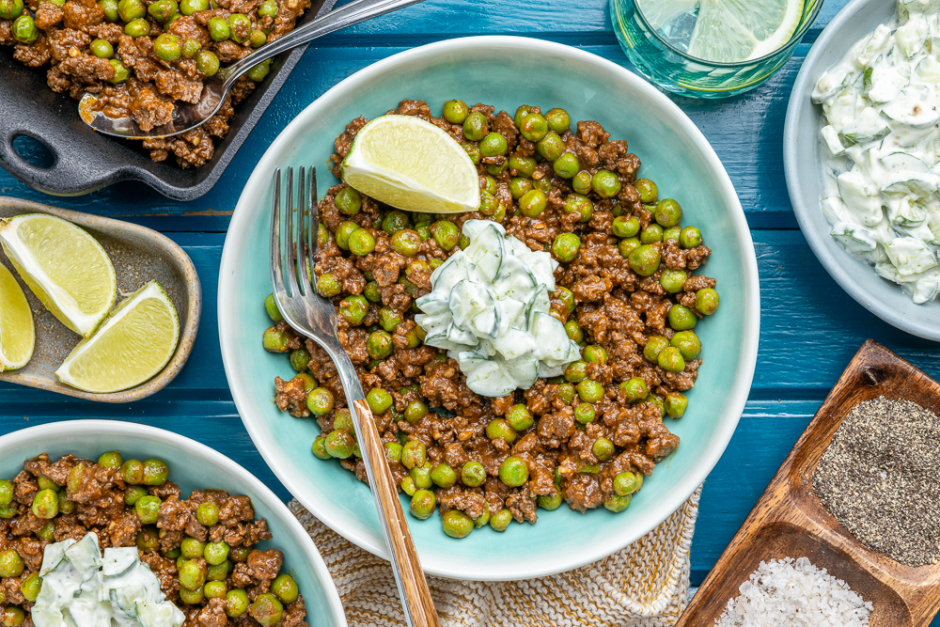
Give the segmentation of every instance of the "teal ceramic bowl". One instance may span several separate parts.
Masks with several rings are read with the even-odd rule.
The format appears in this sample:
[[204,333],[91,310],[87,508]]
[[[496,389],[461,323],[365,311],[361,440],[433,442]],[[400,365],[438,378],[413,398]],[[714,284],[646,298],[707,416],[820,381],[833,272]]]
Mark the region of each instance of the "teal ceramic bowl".
[[116,450],[126,459],[160,458],[167,463],[170,470],[169,479],[179,485],[184,496],[196,489],[223,489],[234,495],[250,496],[257,517],[266,519],[274,539],[261,543],[260,548],[277,548],[284,553],[284,572],[288,572],[295,578],[306,605],[308,624],[317,627],[347,627],[339,596],[325,564],[312,540],[303,527],[276,495],[244,468],[211,448],[172,432],[125,422],[96,420],[78,420],[50,424],[21,430],[0,438],[0,478],[11,479],[23,470],[23,461],[45,452],[53,459],[67,453],[92,459],[107,451]]
[[279,412],[273,403],[275,376],[293,376],[285,357],[267,354],[261,347],[262,332],[270,325],[262,301],[271,291],[269,271],[269,225],[275,167],[317,165],[320,196],[336,182],[325,163],[333,151],[333,140],[353,118],[381,116],[403,99],[425,99],[436,112],[449,98],[488,103],[512,112],[521,103],[567,108],[574,120],[597,120],[617,139],[625,139],[643,162],[641,172],[684,206],[687,223],[699,226],[714,253],[707,265],[706,274],[717,278],[722,301],[718,312],[698,326],[704,346],[704,362],[685,417],[668,425],[683,440],[676,453],[661,463],[627,511],[617,515],[603,509],[583,515],[564,507],[552,512],[541,511],[537,525],[512,525],[504,535],[483,527],[461,541],[444,535],[438,515],[410,525],[424,570],[434,575],[475,580],[507,580],[549,575],[596,561],[636,541],[673,513],[706,478],[729,442],[746,402],[756,360],[759,324],[759,296],[756,257],[745,218],[729,177],[703,135],[676,105],[641,78],[615,64],[575,48],[539,40],[511,37],[475,37],[435,43],[390,57],[349,77],[311,104],[275,140],[252,174],[236,207],[223,252],[219,290],[219,326],[225,371],[239,412],[261,454],[290,492],[324,523],[359,546],[379,556],[387,555],[369,488],[338,465],[317,460],[309,448],[320,430],[313,419],[298,420]]

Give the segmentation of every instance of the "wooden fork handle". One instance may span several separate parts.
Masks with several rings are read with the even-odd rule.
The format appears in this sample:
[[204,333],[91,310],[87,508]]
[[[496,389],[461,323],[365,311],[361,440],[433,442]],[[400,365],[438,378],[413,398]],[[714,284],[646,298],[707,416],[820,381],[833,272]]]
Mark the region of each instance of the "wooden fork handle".
[[366,400],[361,398],[352,401],[351,405],[357,425],[360,449],[369,474],[370,483],[390,552],[392,566],[403,605],[407,622],[410,627],[441,627],[425,576],[422,570],[398,494],[397,486],[386,461],[384,444],[379,437],[371,411]]

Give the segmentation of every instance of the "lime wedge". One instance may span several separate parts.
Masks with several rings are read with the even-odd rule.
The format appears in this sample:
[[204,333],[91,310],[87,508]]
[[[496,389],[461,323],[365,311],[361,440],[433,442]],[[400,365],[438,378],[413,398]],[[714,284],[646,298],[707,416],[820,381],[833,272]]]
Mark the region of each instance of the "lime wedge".
[[788,43],[798,28],[803,14],[804,0],[702,0],[698,16],[689,44],[688,54],[705,60],[719,62],[738,62],[762,57],[773,52]]
[[652,29],[656,30],[660,30],[682,15],[697,9],[701,0],[634,0]]
[[480,197],[479,178],[475,167],[462,146],[443,130],[419,118],[399,115],[387,115],[372,120],[359,131],[342,165],[343,179],[347,184],[371,198],[402,210],[431,213],[452,213],[474,211],[479,207]]
[[107,254],[98,242],[84,230],[65,220],[47,214],[27,214],[0,221],[0,243],[17,271],[47,309],[67,327],[85,337],[93,333],[113,305],[116,295],[115,271]]
[[0,372],[17,369],[25,366],[33,354],[35,339],[34,321],[31,310],[25,295],[11,272],[4,266],[0,264]]
[[99,393],[115,392],[136,386],[150,379],[162,370],[174,354],[179,338],[179,321],[176,309],[160,284],[153,280],[123,301],[104,321],[95,333],[78,344],[55,374],[61,382],[84,391]]

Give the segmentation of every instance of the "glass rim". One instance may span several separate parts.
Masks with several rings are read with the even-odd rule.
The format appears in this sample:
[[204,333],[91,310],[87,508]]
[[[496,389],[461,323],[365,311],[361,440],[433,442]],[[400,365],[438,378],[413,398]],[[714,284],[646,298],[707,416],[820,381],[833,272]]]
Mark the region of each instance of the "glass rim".
[[646,28],[658,42],[676,54],[691,62],[709,65],[716,68],[737,68],[769,60],[773,58],[802,38],[816,20],[825,0],[817,0],[814,8],[804,23],[785,44],[773,51],[761,57],[744,61],[732,62],[723,62],[711,61],[693,56],[679,49],[659,35],[646,18],[637,0],[631,0],[636,14]]

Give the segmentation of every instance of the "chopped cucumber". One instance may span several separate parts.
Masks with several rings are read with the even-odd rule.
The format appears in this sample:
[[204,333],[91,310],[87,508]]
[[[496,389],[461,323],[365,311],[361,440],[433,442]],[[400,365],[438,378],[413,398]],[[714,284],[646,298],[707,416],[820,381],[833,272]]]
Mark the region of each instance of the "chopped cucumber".
[[50,544],[45,547],[43,553],[42,568],[40,572],[40,576],[44,576],[58,569],[60,565],[67,564],[66,557],[66,550],[74,544],[76,540],[70,539],[64,541]]
[[503,244],[503,234],[493,226],[489,226],[471,239],[471,243],[465,251],[466,255],[475,264],[477,269],[487,281],[491,282],[495,280],[499,274],[504,255]]
[[96,534],[92,532],[85,535],[83,539],[67,548],[65,552],[67,557],[71,563],[82,576],[84,580],[90,579],[97,571],[101,565],[101,555]]
[[123,574],[139,562],[139,554],[136,547],[124,547],[120,548],[107,548],[104,552],[104,558],[102,564],[102,574],[106,577],[114,577]]

